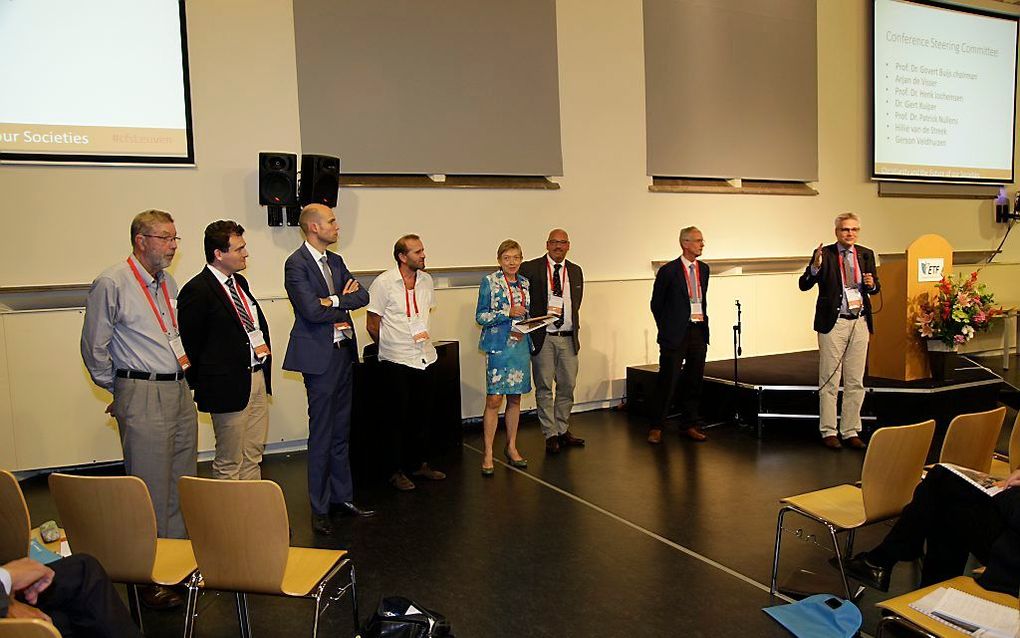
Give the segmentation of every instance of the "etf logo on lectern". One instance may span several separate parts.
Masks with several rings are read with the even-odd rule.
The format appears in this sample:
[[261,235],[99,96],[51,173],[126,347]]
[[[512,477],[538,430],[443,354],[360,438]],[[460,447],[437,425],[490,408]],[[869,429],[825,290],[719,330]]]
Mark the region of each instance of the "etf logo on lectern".
[[922,258],[918,259],[918,282],[936,282],[941,280],[944,266],[944,258]]

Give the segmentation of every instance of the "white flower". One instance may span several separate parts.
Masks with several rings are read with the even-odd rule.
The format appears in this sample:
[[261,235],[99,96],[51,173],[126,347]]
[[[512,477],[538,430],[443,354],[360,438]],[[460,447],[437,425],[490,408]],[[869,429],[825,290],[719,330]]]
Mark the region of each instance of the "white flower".
[[523,371],[519,370],[512,370],[508,375],[508,382],[513,385],[521,383],[524,375]]

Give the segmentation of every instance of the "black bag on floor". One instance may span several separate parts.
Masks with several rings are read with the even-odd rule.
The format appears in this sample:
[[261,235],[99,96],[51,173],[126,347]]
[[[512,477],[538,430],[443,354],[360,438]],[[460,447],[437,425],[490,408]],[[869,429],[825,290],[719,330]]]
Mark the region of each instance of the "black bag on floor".
[[362,634],[362,638],[454,638],[449,622],[441,615],[403,597],[386,597],[381,600],[377,610],[369,620]]

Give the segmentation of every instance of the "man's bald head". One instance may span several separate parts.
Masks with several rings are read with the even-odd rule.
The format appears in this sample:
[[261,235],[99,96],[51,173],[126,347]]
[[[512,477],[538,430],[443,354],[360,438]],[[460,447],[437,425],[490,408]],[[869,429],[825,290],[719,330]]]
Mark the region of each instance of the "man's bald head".
[[299,224],[308,242],[318,250],[324,251],[326,247],[338,241],[339,227],[333,210],[321,204],[311,204],[304,207],[300,213]]

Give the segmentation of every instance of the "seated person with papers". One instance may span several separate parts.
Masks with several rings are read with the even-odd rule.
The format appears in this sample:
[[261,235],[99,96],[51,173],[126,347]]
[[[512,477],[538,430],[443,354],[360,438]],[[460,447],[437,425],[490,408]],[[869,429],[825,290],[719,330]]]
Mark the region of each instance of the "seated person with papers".
[[870,551],[860,553],[846,562],[845,568],[848,575],[871,587],[887,592],[892,567],[899,561],[911,561],[924,557],[920,586],[925,587],[963,574],[969,554],[973,554],[987,569],[976,581],[985,589],[1017,596],[1020,585],[1020,488],[1020,469],[993,487],[984,487],[957,468],[939,464],[935,466],[916,488],[911,502],[905,507],[896,523],[880,544]]

